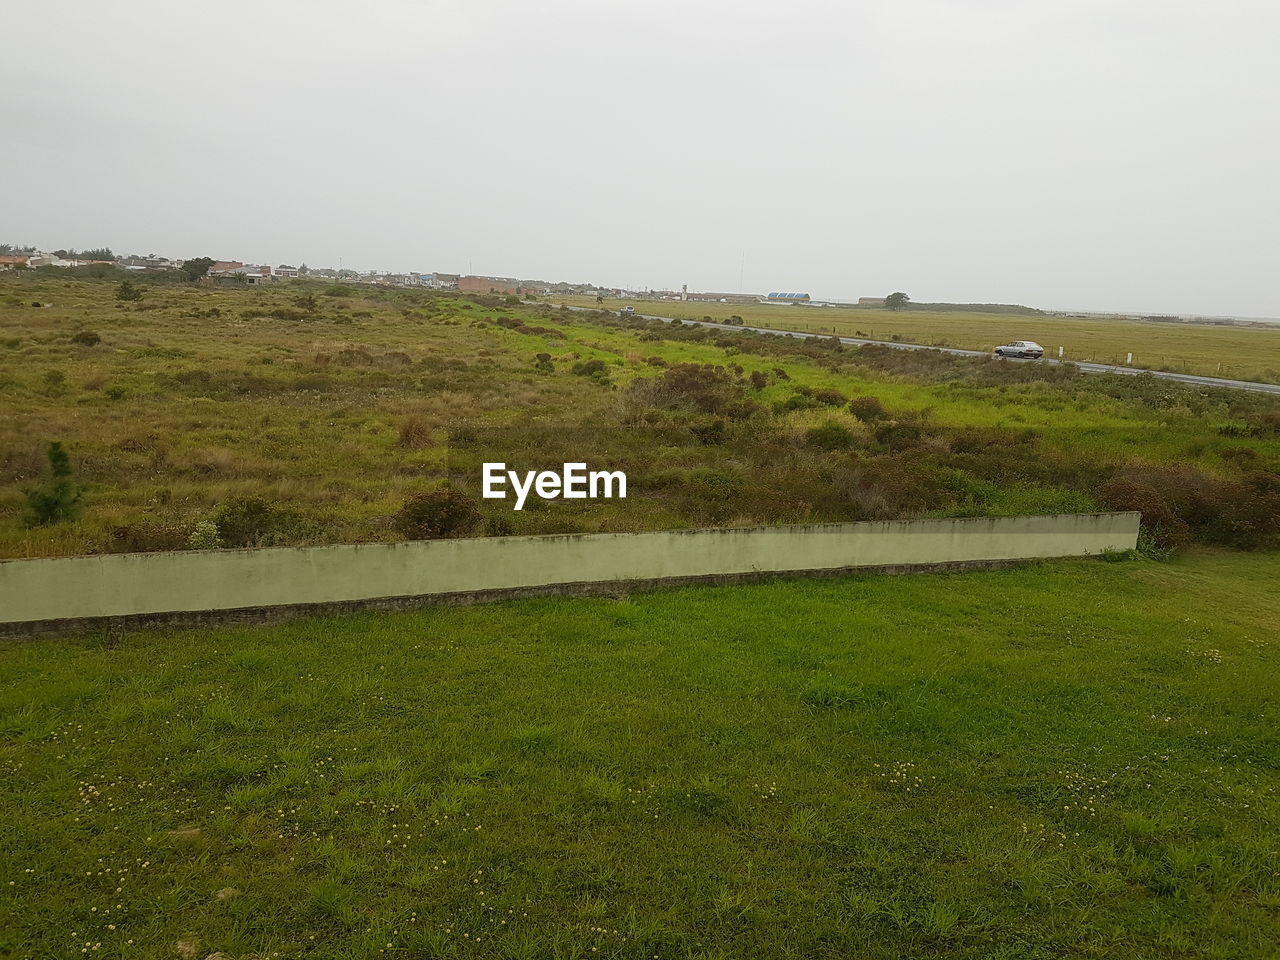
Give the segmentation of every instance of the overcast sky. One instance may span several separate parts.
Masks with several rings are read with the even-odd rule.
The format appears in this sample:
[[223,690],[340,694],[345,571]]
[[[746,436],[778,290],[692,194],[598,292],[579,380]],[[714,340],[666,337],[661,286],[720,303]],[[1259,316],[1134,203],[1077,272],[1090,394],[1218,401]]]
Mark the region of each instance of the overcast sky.
[[796,290],[840,298],[905,290],[916,300],[1020,302],[1043,307],[1280,316],[1280,5],[1271,0],[868,0],[864,2],[649,0],[363,0],[222,0],[211,5],[123,0],[7,3],[0,21],[0,242],[283,263],[452,272],[702,290]]

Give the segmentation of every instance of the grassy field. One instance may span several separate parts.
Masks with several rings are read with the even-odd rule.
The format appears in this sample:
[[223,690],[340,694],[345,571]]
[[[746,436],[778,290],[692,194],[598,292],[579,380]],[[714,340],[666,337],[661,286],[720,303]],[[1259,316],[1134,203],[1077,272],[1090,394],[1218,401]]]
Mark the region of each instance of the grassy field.
[[12,642],[0,648],[0,955],[17,958],[80,957],[554,958],[976,957],[1273,958],[1280,939],[1280,747],[1275,718],[1280,688],[1280,555],[1195,552],[1168,563],[1064,561],[991,573],[836,579],[662,592],[623,599],[517,601],[477,608],[309,619],[281,626]]
[[[1202,505],[1184,504],[1188,520],[1222,530],[1262,529],[1280,465],[1280,401],[1257,395],[1204,391],[1130,377],[1085,377],[1063,369],[879,350],[834,350],[830,344],[654,324],[653,330],[593,315],[407,291],[325,289],[323,285],[214,289],[182,285],[144,287],[143,301],[117,301],[115,284],[32,275],[0,278],[0,558],[247,545],[385,541],[420,535],[397,520],[405,501],[444,482],[448,465],[483,455],[533,469],[605,454],[634,481],[628,501],[539,502],[518,514],[490,500],[468,535],[605,531],[931,516],[1024,514],[1134,507],[1134,498],[1116,500],[1113,481],[1138,473],[1165,498],[1209,484],[1235,485],[1206,497],[1252,513],[1222,522]],[[64,444],[83,496],[76,516],[60,522],[34,523],[28,494],[50,481],[45,449],[52,440]],[[853,413],[849,400],[872,402],[872,414]],[[212,524],[220,539],[199,538]]]
[[[1131,351],[1135,367],[1280,383],[1280,324],[1267,327],[1239,327],[1094,318],[908,310],[898,312],[877,308],[805,308],[764,304],[687,303],[654,301],[608,300],[604,306],[616,310],[628,302],[644,313],[690,319],[742,317],[748,325],[892,340],[983,350],[1020,338],[1040,342],[1054,358],[1062,346],[1067,360],[1123,364]],[[556,298],[556,302],[595,307],[595,298]]]

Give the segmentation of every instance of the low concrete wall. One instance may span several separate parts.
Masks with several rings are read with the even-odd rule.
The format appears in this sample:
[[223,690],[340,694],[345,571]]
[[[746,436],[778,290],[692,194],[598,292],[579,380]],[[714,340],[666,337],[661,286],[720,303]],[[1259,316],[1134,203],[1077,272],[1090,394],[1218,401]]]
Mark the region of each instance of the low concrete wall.
[[0,561],[0,625],[198,612],[340,604],[401,598],[526,592],[563,585],[686,580],[742,575],[843,570],[864,567],[911,567],[1046,558],[1132,549],[1136,545],[1139,513],[1116,513],[1030,517],[873,522],[757,528],[428,541],[387,544],[180,552]]

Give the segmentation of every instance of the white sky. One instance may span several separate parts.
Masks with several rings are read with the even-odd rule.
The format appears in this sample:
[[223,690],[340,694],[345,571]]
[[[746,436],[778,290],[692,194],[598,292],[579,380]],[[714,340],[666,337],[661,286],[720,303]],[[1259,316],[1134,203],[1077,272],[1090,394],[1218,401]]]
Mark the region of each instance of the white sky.
[[738,291],[805,290],[820,298],[908,292],[915,300],[1020,302],[1045,307],[1280,316],[1280,122],[1280,5],[1268,0],[869,0],[865,2],[644,0],[364,0],[224,0],[218,3],[66,0],[7,4],[0,21],[0,242],[320,265],[464,272],[625,285]]

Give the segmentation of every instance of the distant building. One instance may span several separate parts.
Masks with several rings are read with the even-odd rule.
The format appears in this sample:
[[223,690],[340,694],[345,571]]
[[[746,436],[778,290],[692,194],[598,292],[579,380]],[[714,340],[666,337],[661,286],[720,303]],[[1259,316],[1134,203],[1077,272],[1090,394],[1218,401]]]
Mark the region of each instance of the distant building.
[[117,265],[124,269],[136,271],[155,270],[168,270],[177,269],[178,263],[170,259],[153,254],[145,257],[125,257],[117,260]]
[[463,292],[482,293],[516,294],[520,288],[520,283],[517,279],[482,276],[461,276],[457,282],[457,289]]
[[282,264],[275,268],[274,273],[276,276],[293,278],[299,276],[299,269],[292,266]]
[[219,261],[210,268],[207,274],[211,281],[226,283],[244,283],[255,285],[268,282],[273,279],[272,268],[268,265],[245,264],[237,261]]
[[766,298],[766,302],[775,303],[807,303],[812,299],[808,293],[790,292],[770,292]]
[[682,297],[685,301],[696,302],[749,303],[757,303],[760,299],[759,295],[755,294],[726,293],[722,292],[691,292],[684,291]]
[[860,297],[856,303],[860,306],[884,306],[886,303],[886,298],[880,297]]
[[437,289],[457,289],[461,278],[459,275],[436,272],[432,276],[431,286]]
[[0,255],[0,270],[10,270],[25,267],[29,265],[29,255]]

